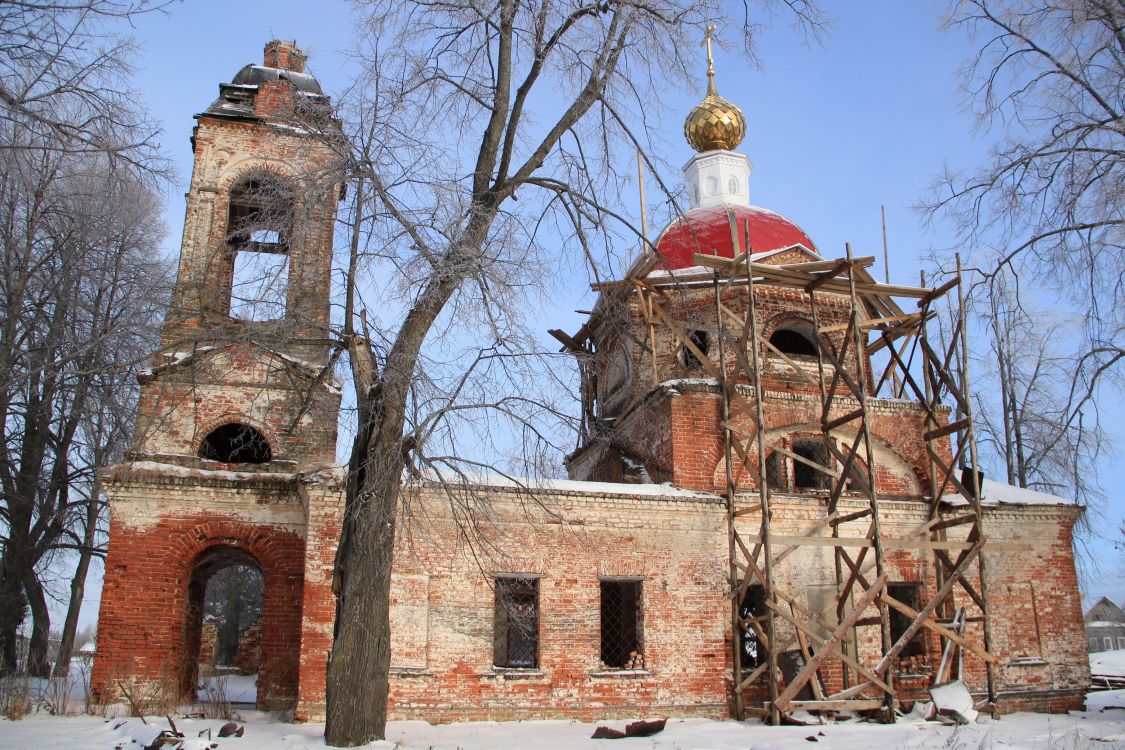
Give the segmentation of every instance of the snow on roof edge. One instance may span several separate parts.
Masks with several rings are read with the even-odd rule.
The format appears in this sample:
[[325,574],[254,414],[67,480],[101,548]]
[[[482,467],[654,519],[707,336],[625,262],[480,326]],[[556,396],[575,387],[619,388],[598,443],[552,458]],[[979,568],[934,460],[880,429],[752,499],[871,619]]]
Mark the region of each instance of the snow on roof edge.
[[[1084,507],[1082,504],[1070,499],[1025,488],[1021,488],[985,478],[981,481],[982,499],[982,504],[986,506],[1000,506],[1004,505],[1023,506],[1047,505]],[[951,505],[967,505],[967,501],[960,494],[951,494],[942,496],[942,501]]]
[[443,481],[453,484],[464,484],[498,488],[506,488],[550,492],[571,492],[636,496],[656,496],[686,498],[704,498],[713,499],[719,497],[712,493],[677,488],[669,484],[636,484],[584,481],[580,480],[512,477],[502,475],[471,472],[455,473],[447,473],[444,477],[428,471],[429,475],[422,478],[422,482],[438,482]]

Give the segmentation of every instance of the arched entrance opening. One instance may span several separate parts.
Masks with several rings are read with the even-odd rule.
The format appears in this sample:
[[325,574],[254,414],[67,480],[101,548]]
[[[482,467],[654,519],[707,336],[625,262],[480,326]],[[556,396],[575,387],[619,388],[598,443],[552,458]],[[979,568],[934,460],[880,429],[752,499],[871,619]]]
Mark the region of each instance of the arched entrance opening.
[[212,546],[200,554],[193,565],[188,590],[187,621],[185,625],[185,646],[181,688],[184,696],[218,699],[241,703],[257,703],[255,685],[261,662],[262,604],[264,596],[264,578],[259,563],[251,554],[233,545]]

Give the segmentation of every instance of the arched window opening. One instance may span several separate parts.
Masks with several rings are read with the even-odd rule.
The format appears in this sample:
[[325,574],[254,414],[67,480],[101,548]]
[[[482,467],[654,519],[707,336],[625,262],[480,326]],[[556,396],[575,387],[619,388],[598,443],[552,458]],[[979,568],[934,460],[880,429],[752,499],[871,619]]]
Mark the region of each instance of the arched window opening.
[[766,461],[766,480],[768,488],[778,490],[786,490],[788,485],[786,473],[785,456],[777,451],[771,451],[768,455]]
[[[696,348],[706,356],[709,352],[709,335],[707,331],[703,330],[694,330],[689,335],[689,339]],[[682,362],[685,368],[692,370],[702,369],[703,363],[689,347],[683,345],[681,353]]]
[[[820,470],[802,461],[793,461],[794,468],[793,472],[794,486],[797,490],[820,489],[831,489],[832,477]],[[815,439],[801,439],[793,442],[793,453],[807,460],[824,467],[830,468],[834,465],[828,450],[823,441]]]
[[227,242],[234,255],[231,292],[230,316],[235,319],[254,321],[284,319],[287,305],[289,268],[289,240],[292,230],[294,201],[292,191],[282,180],[268,177],[254,177],[232,187],[228,216]]
[[223,545],[211,548],[202,553],[193,567],[189,585],[186,661],[182,678],[184,694],[190,696],[199,691],[198,697],[205,702],[226,703],[256,703],[255,683],[262,661],[261,655],[264,578],[256,560],[246,552],[234,546]]
[[250,426],[239,423],[229,423],[216,428],[205,437],[200,446],[200,458],[227,463],[237,463],[258,464],[270,462],[272,456],[269,444],[261,432]]
[[788,355],[815,357],[818,353],[816,345],[811,338],[801,331],[791,328],[783,328],[777,330],[770,336],[769,341],[777,350]]

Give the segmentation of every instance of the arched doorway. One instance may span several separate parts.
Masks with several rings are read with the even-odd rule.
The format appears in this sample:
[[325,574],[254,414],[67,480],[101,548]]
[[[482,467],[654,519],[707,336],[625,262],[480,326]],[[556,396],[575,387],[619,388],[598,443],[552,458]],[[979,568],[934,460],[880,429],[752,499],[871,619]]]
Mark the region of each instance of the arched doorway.
[[265,592],[263,573],[258,561],[249,553],[233,545],[225,544],[208,548],[198,555],[192,567],[189,585],[184,640],[184,656],[181,689],[185,696],[196,698],[201,684],[207,686],[210,699],[220,681],[226,688],[226,699],[236,702],[256,702],[257,698],[254,682],[261,661],[260,650],[262,604]]

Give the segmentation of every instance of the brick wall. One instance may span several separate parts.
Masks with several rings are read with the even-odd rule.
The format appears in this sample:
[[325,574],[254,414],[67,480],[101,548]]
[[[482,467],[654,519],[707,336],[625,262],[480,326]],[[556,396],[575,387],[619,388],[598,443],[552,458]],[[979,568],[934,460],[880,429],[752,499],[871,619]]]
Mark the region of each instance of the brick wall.
[[106,565],[98,627],[98,651],[91,687],[98,694],[112,694],[119,679],[167,683],[182,693],[192,693],[202,624],[199,616],[207,577],[225,560],[257,564],[264,579],[259,690],[259,705],[264,708],[291,708],[296,702],[304,544],[304,513],[296,495],[293,475],[261,475],[186,470],[181,468],[129,470],[127,463],[105,479],[111,503],[110,545]]

